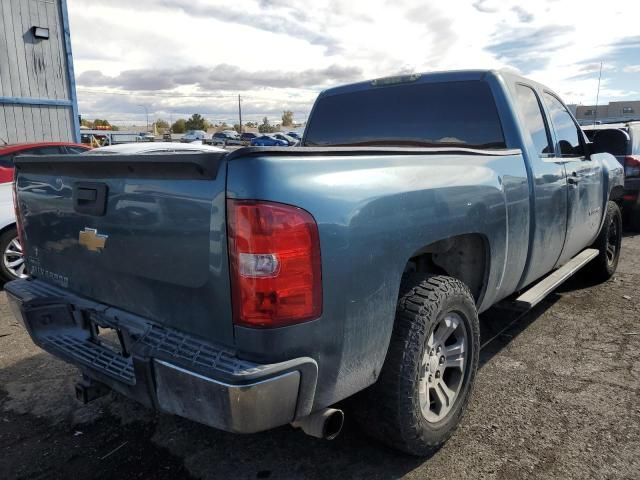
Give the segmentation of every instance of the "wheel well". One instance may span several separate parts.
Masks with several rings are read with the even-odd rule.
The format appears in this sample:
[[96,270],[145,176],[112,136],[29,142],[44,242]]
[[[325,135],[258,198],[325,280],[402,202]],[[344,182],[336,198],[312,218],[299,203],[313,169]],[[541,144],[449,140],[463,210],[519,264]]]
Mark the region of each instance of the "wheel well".
[[618,185],[613,188],[610,194],[610,200],[620,204],[622,201],[624,193],[624,189],[622,186]]
[[464,234],[435,242],[420,249],[410,258],[405,267],[405,273],[412,272],[438,274],[443,274],[457,279],[464,283],[470,290],[478,305],[484,293],[488,271],[489,259],[488,247],[485,236],[478,234]]
[[16,222],[6,225],[0,229],[0,235],[4,234],[4,233],[12,228],[16,228]]

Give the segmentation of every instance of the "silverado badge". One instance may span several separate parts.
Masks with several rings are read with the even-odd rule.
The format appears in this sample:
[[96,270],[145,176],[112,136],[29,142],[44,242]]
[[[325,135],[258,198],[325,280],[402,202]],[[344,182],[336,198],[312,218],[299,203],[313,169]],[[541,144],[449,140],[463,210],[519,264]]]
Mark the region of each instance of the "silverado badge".
[[84,230],[79,232],[79,244],[85,247],[90,251],[98,252],[104,250],[108,235],[99,234],[97,230],[85,227]]

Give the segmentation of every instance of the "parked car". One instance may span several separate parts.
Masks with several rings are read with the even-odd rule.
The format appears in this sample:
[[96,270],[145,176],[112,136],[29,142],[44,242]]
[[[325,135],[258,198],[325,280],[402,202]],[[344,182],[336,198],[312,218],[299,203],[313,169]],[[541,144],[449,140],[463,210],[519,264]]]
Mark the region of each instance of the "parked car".
[[255,138],[259,136],[260,135],[252,132],[244,132],[240,135],[240,139],[243,143],[248,144]]
[[250,143],[251,146],[289,146],[289,144],[286,140],[277,138],[271,134],[263,134],[251,140]]
[[625,175],[625,192],[622,204],[624,217],[628,226],[635,231],[640,231],[640,122],[630,122],[621,124],[605,124],[583,127],[587,136],[590,140],[595,141],[597,137],[603,151],[613,154],[624,167]]
[[167,142],[164,142],[152,145],[141,143],[122,144],[97,148],[84,153],[86,155],[93,155],[116,154],[122,155],[145,154],[159,154],[182,153],[224,152],[226,151],[221,148],[208,145],[189,143]]
[[224,146],[229,145],[241,145],[242,143],[240,136],[237,132],[233,131],[223,131],[214,133],[210,139],[206,139],[205,142],[214,145],[220,145]]
[[301,141],[302,139],[302,135],[299,133],[294,131],[291,131],[286,133],[286,135],[293,138],[298,141]]
[[184,143],[188,143],[196,141],[202,141],[204,140],[206,136],[206,132],[202,130],[188,130],[183,136],[180,140],[180,141]]
[[170,132],[166,132],[164,133],[163,134],[163,141],[167,142],[171,142],[173,141],[172,137],[172,133]]
[[67,142],[37,142],[33,143],[13,144],[0,145],[0,183],[12,182],[14,174],[13,161],[16,155],[38,155],[75,154],[90,150],[91,147],[86,145]]
[[286,134],[279,132],[277,132],[272,134],[273,137],[277,139],[282,140],[286,142],[288,146],[293,146],[297,144],[298,144],[298,140]]
[[140,132],[138,136],[137,141],[142,142],[153,142],[155,141],[155,137],[152,133],[148,132]]
[[[84,379],[75,387],[78,398],[88,401],[112,389],[154,408],[229,431],[251,433],[291,423],[314,437],[333,438],[340,432],[344,413],[332,405],[355,394],[353,414],[367,432],[391,446],[414,455],[427,455],[451,437],[469,401],[478,367],[480,340],[478,314],[507,297],[523,308],[530,308],[585,264],[594,279],[606,280],[616,272],[621,246],[621,214],[617,203],[623,196],[623,169],[612,155],[599,152],[598,138],[591,144],[557,95],[542,85],[507,72],[461,71],[387,78],[326,90],[317,97],[305,133],[305,149],[252,149],[194,155],[132,155],[105,170],[109,156],[17,158],[16,196],[31,277],[5,285],[11,307],[37,345],[81,369]],[[118,205],[122,195],[142,206],[127,216]],[[118,332],[115,348],[103,343],[102,331]]]
[[87,145],[65,142],[39,142],[35,143],[13,144],[0,146],[0,251],[2,255],[2,263],[0,263],[0,280],[7,281],[26,276],[24,261],[22,251],[22,246],[17,234],[11,187],[14,175],[14,158],[19,155],[38,155],[77,154],[91,149]]

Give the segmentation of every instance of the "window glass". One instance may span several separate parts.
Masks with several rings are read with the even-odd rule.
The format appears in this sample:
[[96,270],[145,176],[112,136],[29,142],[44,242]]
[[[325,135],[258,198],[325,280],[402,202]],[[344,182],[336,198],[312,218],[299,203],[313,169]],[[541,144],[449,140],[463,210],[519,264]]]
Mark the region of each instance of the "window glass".
[[447,146],[488,149],[498,149],[506,147],[495,101],[488,85],[481,81],[462,81],[456,82],[417,83],[375,87],[321,97],[315,105],[307,128],[305,146],[414,146],[418,147]]
[[579,128],[575,123],[563,104],[553,95],[546,93],[544,95],[545,101],[550,113],[551,121],[555,130],[560,151],[561,157],[579,157],[584,155],[584,151],[579,138]]
[[87,151],[87,149],[79,147],[67,146],[63,148],[65,148],[67,152],[67,153],[74,154],[79,154]]
[[21,155],[55,155],[63,153],[61,147],[55,146],[46,146],[44,147],[38,147],[30,149],[20,152]]
[[539,156],[551,154],[553,150],[545,123],[543,114],[537,96],[532,88],[522,85],[516,85],[516,100],[517,106],[524,119],[524,125],[530,134],[536,150],[536,152]]
[[14,154],[3,154],[5,155],[0,155],[0,167],[12,168],[14,166],[13,159]]

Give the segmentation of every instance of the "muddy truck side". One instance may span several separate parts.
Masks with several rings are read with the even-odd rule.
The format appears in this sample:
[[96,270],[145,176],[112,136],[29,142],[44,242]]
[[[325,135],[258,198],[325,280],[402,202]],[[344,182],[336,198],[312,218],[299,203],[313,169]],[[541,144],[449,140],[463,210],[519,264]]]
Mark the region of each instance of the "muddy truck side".
[[504,298],[529,308],[585,264],[593,275],[605,281],[616,270],[621,240],[619,201],[623,191],[623,170],[615,158],[588,141],[557,95],[542,85],[500,71],[465,71],[386,78],[326,90],[316,100],[300,148],[244,148],[231,153],[152,155],[84,155],[17,158],[15,189],[20,235],[31,277],[5,285],[12,309],[38,346],[81,369],[76,395],[87,402],[111,389],[153,408],[232,432],[253,433],[290,423],[317,437],[331,438],[339,432],[344,414],[334,404],[354,395],[355,413],[368,433],[405,452],[422,456],[445,442],[457,425],[468,402],[478,365],[479,343],[478,314]]

